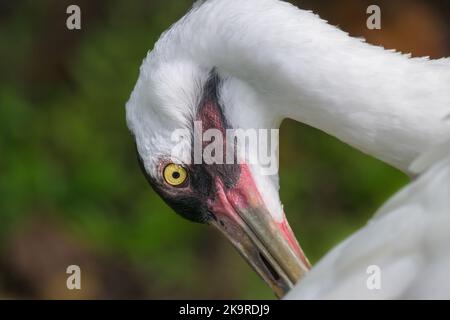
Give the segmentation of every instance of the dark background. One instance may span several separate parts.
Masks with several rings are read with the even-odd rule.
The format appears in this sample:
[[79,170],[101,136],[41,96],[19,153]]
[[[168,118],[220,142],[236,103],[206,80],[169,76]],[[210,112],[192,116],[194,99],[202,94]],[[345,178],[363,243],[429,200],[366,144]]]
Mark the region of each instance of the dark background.
[[[136,163],[133,141],[125,125],[124,106],[135,83],[141,61],[162,32],[185,13],[193,2],[184,0],[100,1],[0,0],[0,298],[194,298],[273,298],[272,293],[222,237],[206,227],[189,223],[176,216],[149,188]],[[401,173],[344,145],[318,131],[287,120],[281,130],[281,197],[291,224],[311,261],[315,262],[337,243],[362,226],[385,200],[409,180]],[[450,35],[450,1],[360,1],[356,0],[334,1],[292,1],[302,8],[310,9],[354,36],[366,38],[369,42],[418,56],[444,57],[449,55]],[[76,264],[82,267],[82,290],[75,292],[66,290],[66,266]],[[82,31],[68,31],[65,26],[68,4],[78,4],[82,11]],[[371,4],[379,4],[382,10],[382,30],[369,31],[366,27],[366,8]]]

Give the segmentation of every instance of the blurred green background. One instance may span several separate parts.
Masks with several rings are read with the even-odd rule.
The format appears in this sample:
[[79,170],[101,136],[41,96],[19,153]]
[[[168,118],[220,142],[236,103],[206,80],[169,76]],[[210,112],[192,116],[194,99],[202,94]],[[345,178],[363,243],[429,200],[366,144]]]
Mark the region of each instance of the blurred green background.
[[[135,83],[141,61],[162,32],[183,15],[193,2],[185,0],[98,1],[26,0],[0,0],[0,298],[146,298],[150,299],[189,298],[274,298],[271,292],[240,257],[226,240],[207,227],[190,223],[178,217],[149,188],[137,165],[133,142],[125,123],[124,106]],[[292,226],[313,264],[340,241],[362,226],[385,200],[409,180],[402,174],[311,128],[289,121],[283,124],[281,135],[281,197]],[[356,36],[363,36],[371,42],[422,56],[440,57],[449,55],[449,29],[450,13],[448,1],[318,1],[295,1],[298,6],[313,10],[329,21]],[[366,7],[377,2],[382,8],[383,28],[380,32],[365,29]],[[70,31],[65,28],[66,9],[69,4],[78,4],[82,11],[82,31]],[[81,266],[83,291],[66,290],[66,267],[72,264]]]

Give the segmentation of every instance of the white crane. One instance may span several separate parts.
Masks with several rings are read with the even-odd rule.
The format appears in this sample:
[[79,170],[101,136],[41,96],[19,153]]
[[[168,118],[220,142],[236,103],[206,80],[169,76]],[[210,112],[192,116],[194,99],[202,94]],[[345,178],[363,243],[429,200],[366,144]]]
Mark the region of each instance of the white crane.
[[[138,81],[127,105],[127,122],[135,138],[142,168],[153,188],[177,212],[190,220],[210,224],[224,233],[278,296],[284,296],[309,269],[309,264],[287,223],[279,197],[278,175],[261,175],[261,165],[247,162],[230,164],[192,164],[186,160],[195,152],[195,121],[202,121],[204,130],[215,129],[223,133],[228,129],[278,129],[283,119],[291,118],[329,133],[356,148],[386,162],[412,176],[415,172],[410,169],[414,159],[450,135],[450,61],[446,59],[432,61],[426,58],[417,59],[367,44],[328,24],[313,13],[301,10],[288,3],[275,0],[209,0],[197,2],[189,13],[164,34],[144,61]],[[446,229],[426,229],[419,226],[438,217],[446,221],[445,214],[413,215],[404,217],[409,208],[405,207],[400,213],[379,214],[373,223],[390,225],[389,216],[395,216],[395,226],[382,232],[373,232],[370,225],[329,254],[288,297],[320,298],[325,297],[351,297],[352,272],[360,272],[356,265],[375,264],[394,278],[396,273],[410,274],[401,284],[409,282],[409,286],[393,285],[392,293],[384,293],[384,297],[400,297],[404,289],[425,281],[413,258],[421,249],[423,263],[427,257],[436,258],[430,251],[445,247],[442,242],[431,245],[425,236],[411,242],[398,231],[410,227],[410,237],[430,232],[438,236],[435,241],[444,241]],[[410,200],[419,204],[434,195],[439,197],[449,188],[443,177],[448,170],[443,162],[409,187],[417,193]],[[173,150],[179,147],[172,136],[177,129],[185,129],[189,134],[178,153],[189,156],[185,158],[173,156]],[[450,209],[445,199],[437,198],[422,211]],[[404,191],[382,211],[387,212],[393,205],[402,208],[402,200],[409,191]],[[402,254],[411,263],[397,264]],[[394,232],[397,237],[388,241],[389,232]],[[377,249],[370,256],[361,253]],[[385,285],[383,291],[392,290]],[[328,278],[321,275],[328,272]],[[336,288],[334,296],[331,288]]]

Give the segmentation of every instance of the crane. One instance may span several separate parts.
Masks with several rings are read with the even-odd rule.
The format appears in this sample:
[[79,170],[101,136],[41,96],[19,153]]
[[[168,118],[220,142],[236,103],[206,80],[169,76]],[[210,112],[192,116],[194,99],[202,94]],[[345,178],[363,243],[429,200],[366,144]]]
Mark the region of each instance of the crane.
[[[214,155],[230,156],[231,162],[209,162],[197,157],[196,149],[208,146],[199,136],[217,142],[220,135],[226,136],[229,130],[278,130],[283,120],[289,118],[319,129],[366,153],[387,163],[413,177],[416,173],[411,168],[413,162],[433,145],[443,142],[450,132],[450,89],[450,59],[414,58],[365,43],[330,25],[315,14],[279,0],[207,0],[196,2],[189,12],[161,36],[142,64],[139,77],[126,107],[128,127],[134,136],[140,165],[151,186],[178,214],[194,222],[209,224],[223,233],[280,298],[308,273],[310,265],[287,221],[279,195],[278,172],[267,172],[263,163],[251,160],[251,152],[243,154],[235,150],[246,150],[247,140],[223,139],[221,147],[215,149]],[[308,279],[320,273],[313,271]]]

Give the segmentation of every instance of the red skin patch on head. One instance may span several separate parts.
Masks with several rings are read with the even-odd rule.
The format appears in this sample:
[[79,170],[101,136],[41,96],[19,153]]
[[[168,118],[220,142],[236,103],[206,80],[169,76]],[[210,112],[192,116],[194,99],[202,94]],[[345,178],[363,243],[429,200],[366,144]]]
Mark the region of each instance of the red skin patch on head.
[[[210,142],[202,139],[206,131],[213,129],[217,130],[221,133],[222,137],[222,153],[225,157],[227,151],[226,130],[227,128],[225,119],[219,105],[212,100],[205,100],[201,106],[198,116],[197,121],[201,122],[201,131],[202,136],[196,138],[201,138],[202,144],[202,148],[206,148]],[[225,158],[222,160],[225,162]]]
[[198,121],[202,121],[203,131],[206,131],[210,129],[215,129],[220,130],[225,135],[225,126],[223,117],[219,106],[212,101],[207,101],[202,105]]
[[230,217],[233,221],[237,221],[241,219],[240,218],[229,201],[224,189],[223,184],[218,178],[216,181],[216,194],[217,198],[211,206],[212,211],[217,215],[219,216],[223,216]]
[[258,191],[255,183],[247,164],[241,164],[240,167],[240,176],[236,186],[229,191],[227,197],[238,207],[245,207],[262,205],[263,203],[262,199]]

